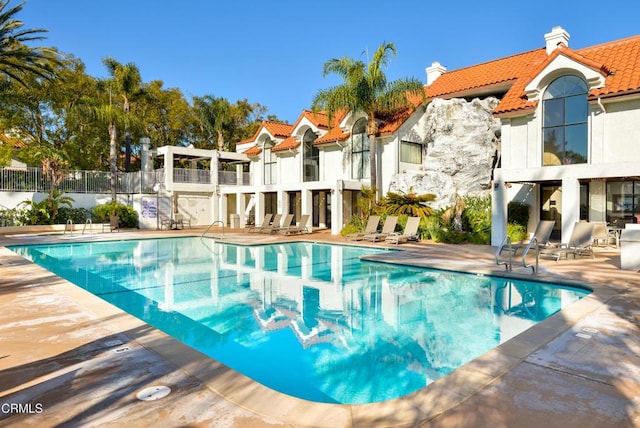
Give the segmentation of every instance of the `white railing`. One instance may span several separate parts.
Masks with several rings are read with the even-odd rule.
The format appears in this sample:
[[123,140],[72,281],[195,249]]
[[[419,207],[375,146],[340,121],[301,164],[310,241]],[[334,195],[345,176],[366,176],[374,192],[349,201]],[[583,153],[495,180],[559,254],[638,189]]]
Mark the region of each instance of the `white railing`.
[[[29,167],[22,168],[4,167],[0,171],[0,191],[21,191],[30,192],[47,191],[51,189],[51,182],[42,173],[41,168]],[[68,171],[63,180],[57,187],[61,191],[71,193],[109,193],[111,189],[111,173],[99,171],[77,171]],[[153,193],[153,185],[164,182],[164,170],[156,170],[151,172],[118,173],[116,177],[116,188],[118,193]]]
[[[41,168],[31,167],[18,168],[12,167],[0,167],[0,191],[27,192],[45,192],[51,190],[51,181],[43,175]],[[63,180],[57,187],[60,191],[70,193],[111,193],[111,172],[75,170],[67,172]],[[155,193],[153,189],[155,184],[165,182],[165,169],[157,169],[150,172],[143,172],[117,173],[116,184],[117,193]],[[211,170],[173,168],[173,181],[177,183],[211,184]],[[238,174],[234,171],[218,171],[218,184],[229,185],[250,185],[250,173],[242,173],[242,183],[238,183]]]
[[173,181],[176,183],[187,183],[210,184],[211,182],[211,174],[210,170],[198,169],[191,169],[173,168]]

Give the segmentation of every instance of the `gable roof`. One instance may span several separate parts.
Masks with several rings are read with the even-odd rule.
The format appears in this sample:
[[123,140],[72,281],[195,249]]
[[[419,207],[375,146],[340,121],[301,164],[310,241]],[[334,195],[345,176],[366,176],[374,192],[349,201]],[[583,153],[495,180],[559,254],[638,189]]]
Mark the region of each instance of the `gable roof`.
[[[255,143],[262,130],[264,129],[275,138],[286,138],[290,136],[294,126],[283,122],[264,120],[253,136],[250,138],[237,143],[237,145],[253,142]],[[261,153],[262,149],[256,145],[243,152],[246,156],[255,156]]]
[[23,141],[9,137],[4,133],[0,132],[0,141],[2,144],[6,144],[11,146],[16,149],[22,148],[26,146],[26,145]]
[[426,87],[427,98],[448,98],[461,97],[486,90],[493,90],[502,86],[506,89],[518,79],[528,74],[532,64],[537,65],[546,59],[546,50],[542,48],[487,62],[447,72],[438,77],[431,85]]
[[557,57],[561,55],[599,72],[605,77],[604,87],[591,89],[588,94],[592,98],[622,95],[630,93],[640,93],[640,36],[633,37],[575,50],[561,44],[548,56],[545,47],[444,73],[426,88],[428,98],[448,98],[480,95],[491,92],[497,93],[504,92],[504,96],[493,113],[498,116],[529,111],[537,106],[538,101],[526,99],[525,86]]

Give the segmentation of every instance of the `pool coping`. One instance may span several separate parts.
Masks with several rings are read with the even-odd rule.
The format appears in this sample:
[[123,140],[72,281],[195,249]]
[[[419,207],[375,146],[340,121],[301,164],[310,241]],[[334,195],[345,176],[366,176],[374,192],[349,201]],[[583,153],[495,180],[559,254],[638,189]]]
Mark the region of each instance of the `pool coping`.
[[[115,332],[126,332],[135,341],[204,383],[208,388],[234,404],[253,413],[281,422],[298,426],[409,426],[430,421],[447,411],[459,405],[488,386],[525,361],[535,352],[576,325],[578,321],[598,310],[612,298],[629,291],[623,288],[615,288],[605,283],[563,280],[543,272],[534,278],[528,274],[502,272],[487,268],[471,269],[465,266],[466,273],[533,280],[571,286],[588,287],[593,292],[559,312],[418,391],[402,397],[382,402],[366,404],[333,404],[312,402],[283,394],[262,385],[154,328],[145,330],[144,334],[128,333],[137,331],[136,327],[147,324],[83,289],[63,279],[52,285],[55,291],[70,297],[95,315],[97,319],[112,319],[108,327]],[[408,247],[398,252],[387,252],[366,258],[382,262],[462,272],[439,260],[427,260],[416,258],[421,250]],[[23,258],[3,247],[1,256]],[[299,239],[295,241],[335,243],[310,239]],[[47,270],[33,264],[34,269]],[[124,236],[108,238],[123,240]]]

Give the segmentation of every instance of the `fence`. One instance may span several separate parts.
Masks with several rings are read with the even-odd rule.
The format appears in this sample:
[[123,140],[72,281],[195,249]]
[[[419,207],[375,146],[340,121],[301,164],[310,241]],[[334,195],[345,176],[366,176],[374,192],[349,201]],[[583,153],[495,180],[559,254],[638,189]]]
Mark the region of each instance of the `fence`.
[[[45,192],[51,190],[51,181],[42,174],[42,169],[33,167],[18,168],[12,167],[2,167],[0,171],[0,191],[22,191]],[[57,187],[60,191],[72,193],[111,193],[111,173],[96,171],[69,171]],[[116,193],[154,193],[153,188],[155,184],[164,182],[164,170],[157,170],[150,172],[116,173]]]
[[[51,190],[51,181],[43,175],[41,168],[31,167],[18,168],[14,167],[1,167],[0,172],[0,191],[22,191],[45,192]],[[72,193],[111,193],[111,172],[77,170],[68,172],[63,180],[57,187],[60,191]],[[164,183],[165,169],[158,169],[150,172],[116,173],[116,193],[154,193],[153,186],[158,183]],[[185,169],[173,168],[173,180],[177,183],[194,183],[207,184],[211,183],[211,170]],[[250,173],[244,172],[241,177],[242,183],[238,182],[238,174],[234,171],[218,171],[218,184],[223,185],[250,185]]]

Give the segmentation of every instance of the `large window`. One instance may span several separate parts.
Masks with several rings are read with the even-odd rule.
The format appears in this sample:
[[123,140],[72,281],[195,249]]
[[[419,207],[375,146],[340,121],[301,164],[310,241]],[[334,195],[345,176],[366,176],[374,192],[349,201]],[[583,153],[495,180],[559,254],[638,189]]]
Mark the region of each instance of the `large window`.
[[307,182],[310,181],[319,181],[319,149],[313,144],[317,136],[311,129],[308,129],[303,136],[303,173],[304,171],[303,181]]
[[276,154],[272,153],[273,141],[267,140],[264,144],[263,156],[264,162],[264,184],[276,184],[277,176],[277,159]]
[[550,84],[543,96],[543,165],[554,165],[586,163],[588,154],[588,133],[587,118],[588,114],[587,101],[587,85],[581,78],[569,75],[558,78]]
[[608,222],[618,222],[622,221],[635,223],[640,221],[640,181],[611,181],[607,183],[607,211],[606,213]]
[[422,163],[422,145],[418,143],[409,142],[405,141],[401,141],[400,150],[400,161],[405,163],[420,164]]
[[370,174],[369,160],[370,156],[370,150],[368,137],[366,133],[366,119],[362,118],[355,123],[352,132],[352,147],[351,151],[352,171],[352,179],[362,179],[369,178]]

